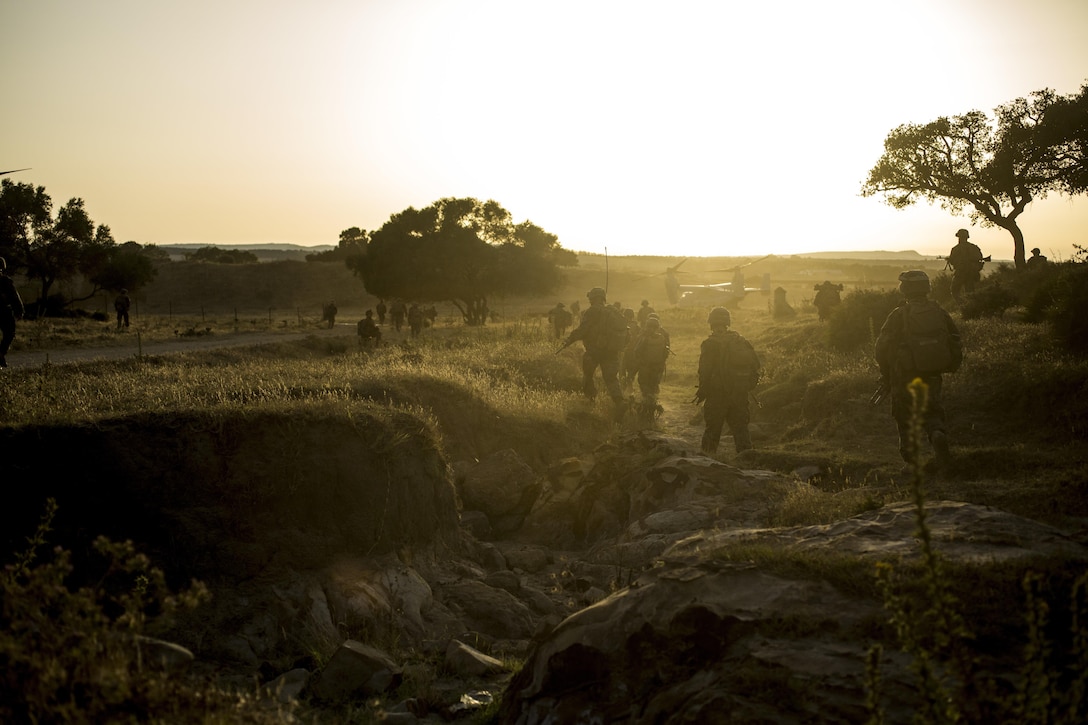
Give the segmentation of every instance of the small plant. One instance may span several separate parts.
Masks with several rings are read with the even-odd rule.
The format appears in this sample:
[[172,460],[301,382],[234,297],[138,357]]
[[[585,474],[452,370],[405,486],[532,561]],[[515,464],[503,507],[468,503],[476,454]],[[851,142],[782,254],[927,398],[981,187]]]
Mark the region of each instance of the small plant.
[[[877,582],[900,648],[911,656],[911,667],[918,681],[917,722],[932,723],[987,722],[1082,723],[1086,714],[1085,685],[1088,680],[1088,630],[1082,620],[1087,573],[1074,582],[1070,613],[1070,644],[1063,660],[1056,660],[1048,632],[1049,603],[1041,596],[1040,576],[1030,571],[1024,576],[1026,642],[1014,680],[1016,688],[1011,696],[999,696],[995,676],[984,672],[974,648],[975,638],[962,613],[963,605],[953,591],[953,578],[933,543],[925,505],[925,476],[919,452],[928,387],[918,378],[909,385],[913,401],[911,423],[911,489],[921,553],[920,584],[909,593],[903,577],[890,562],[878,563]],[[867,665],[867,700],[871,724],[885,722],[880,702],[880,645],[871,648]]]
[[181,608],[192,608],[209,598],[206,588],[198,582],[174,595],[167,590],[163,573],[129,543],[115,543],[101,537],[94,542],[94,556],[87,570],[76,572],[69,552],[57,547],[49,558],[39,561],[38,551],[44,544],[58,506],[51,499],[27,548],[0,574],[0,721],[7,723],[40,722],[107,722],[157,720],[179,722],[223,722],[243,720],[256,723],[281,721],[278,709],[265,709],[254,697],[226,691],[212,685],[172,675],[142,658],[140,636],[169,624],[172,615]]

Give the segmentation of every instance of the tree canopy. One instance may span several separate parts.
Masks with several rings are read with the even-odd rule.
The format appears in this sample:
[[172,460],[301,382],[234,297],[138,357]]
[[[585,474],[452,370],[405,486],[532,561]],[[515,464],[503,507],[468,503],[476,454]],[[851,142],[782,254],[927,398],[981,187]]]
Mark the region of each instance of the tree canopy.
[[360,257],[366,253],[369,235],[366,231],[358,227],[352,227],[340,233],[337,247],[327,251],[306,255],[306,262],[344,262],[353,270],[355,265],[350,259]]
[[906,208],[921,199],[955,213],[970,209],[969,218],[983,226],[997,226],[1008,230],[1014,241],[1014,263],[1021,268],[1025,263],[1025,241],[1017,219],[1032,200],[1044,198],[1049,192],[1072,194],[1084,193],[1088,182],[1085,152],[1088,147],[1088,84],[1076,95],[1062,97],[1047,88],[996,108],[993,120],[983,112],[972,111],[960,116],[944,117],[923,125],[904,124],[891,131],[884,142],[884,153],[869,173],[861,191],[863,196],[882,195],[887,203],[895,208]]
[[40,295],[36,308],[43,309],[52,287],[56,282],[73,278],[79,273],[92,278],[110,263],[111,252],[115,244],[109,227],[105,225],[96,226],[87,213],[82,199],[73,197],[52,216],[52,200],[42,187],[24,183],[17,184],[5,179],[0,186],[0,255],[5,256],[13,268],[24,269],[29,278],[41,281]]
[[559,246],[558,237],[527,221],[515,225],[510,213],[494,201],[482,202],[473,198],[444,198],[423,209],[409,208],[392,216],[379,230],[372,232],[364,254],[347,260],[347,265],[360,277],[369,293],[382,298],[399,298],[424,302],[447,300],[457,306],[467,324],[477,325],[486,322],[488,298],[494,295],[546,293],[554,289],[561,280],[559,267],[576,265],[577,255]]
[[220,264],[242,264],[259,263],[259,258],[255,253],[247,250],[235,249],[224,249],[213,246],[203,246],[192,252],[185,252],[184,257],[188,261],[206,262]]

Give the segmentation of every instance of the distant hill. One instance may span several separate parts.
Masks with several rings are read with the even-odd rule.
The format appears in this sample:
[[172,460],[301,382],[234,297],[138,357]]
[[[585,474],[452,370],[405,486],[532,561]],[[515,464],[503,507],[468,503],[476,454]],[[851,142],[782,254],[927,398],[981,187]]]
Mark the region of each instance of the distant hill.
[[913,250],[904,250],[900,251],[866,251],[818,252],[789,255],[798,258],[827,259],[876,260],[917,260],[930,259],[931,257],[923,255]]

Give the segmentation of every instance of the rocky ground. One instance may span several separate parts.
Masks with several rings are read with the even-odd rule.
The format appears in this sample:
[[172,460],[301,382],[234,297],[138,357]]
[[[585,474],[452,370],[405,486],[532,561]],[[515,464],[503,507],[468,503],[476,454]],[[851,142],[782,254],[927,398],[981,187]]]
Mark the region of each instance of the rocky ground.
[[[501,696],[500,721],[513,723],[640,722],[856,722],[866,719],[866,661],[873,631],[887,625],[881,602],[814,577],[786,574],[715,554],[738,540],[766,550],[843,552],[865,560],[917,558],[916,520],[910,504],[895,504],[828,526],[767,528],[768,506],[786,487],[807,485],[803,471],[787,474],[752,469],[728,453],[720,461],[697,452],[701,427],[682,391],[668,390],[658,431],[627,432],[594,450],[554,463],[541,475],[509,449],[477,461],[446,461],[423,440],[408,454],[390,452],[380,425],[328,423],[305,441],[288,422],[245,417],[204,428],[200,421],[119,421],[109,430],[68,432],[70,459],[86,461],[77,451],[108,451],[124,439],[126,453],[78,477],[44,454],[33,430],[3,442],[16,475],[74,478],[72,492],[95,491],[76,507],[109,533],[111,509],[94,501],[127,501],[116,529],[140,519],[147,538],[160,553],[197,564],[184,573],[208,578],[216,599],[167,652],[178,664],[246,684],[256,678],[282,701],[304,700],[320,712],[337,713],[364,702],[371,716],[390,722],[445,721],[470,716]],[[1083,542],[1059,530],[985,507],[941,500],[930,505],[928,521],[937,547],[948,560],[971,566],[1056,555],[1082,566],[1088,555]],[[909,660],[889,650],[882,659],[883,702],[888,723],[910,721],[916,707]],[[272,473],[299,486],[262,494],[262,484]],[[215,500],[222,479],[250,498]],[[151,464],[163,477],[147,481]],[[26,354],[11,363],[34,364]]]

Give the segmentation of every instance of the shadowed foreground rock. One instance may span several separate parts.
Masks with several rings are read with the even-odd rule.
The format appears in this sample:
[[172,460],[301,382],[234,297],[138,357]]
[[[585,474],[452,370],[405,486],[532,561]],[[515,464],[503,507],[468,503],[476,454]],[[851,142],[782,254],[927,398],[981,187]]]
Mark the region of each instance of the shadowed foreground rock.
[[[916,556],[918,549],[911,506],[902,503],[828,526],[699,533],[676,544],[630,586],[566,619],[535,647],[504,695],[501,721],[507,723],[797,722],[864,722],[866,657],[872,634],[887,618],[880,602],[840,592],[826,582],[771,575],[752,566],[715,560],[714,549],[737,539],[794,548],[832,549],[864,557],[891,559]],[[1088,550],[1056,529],[986,507],[956,502],[934,502],[927,512],[935,543],[949,560],[977,564],[1042,555],[1057,555],[1081,562],[1088,560]],[[887,722],[909,722],[918,703],[904,654],[891,652],[881,662]]]

